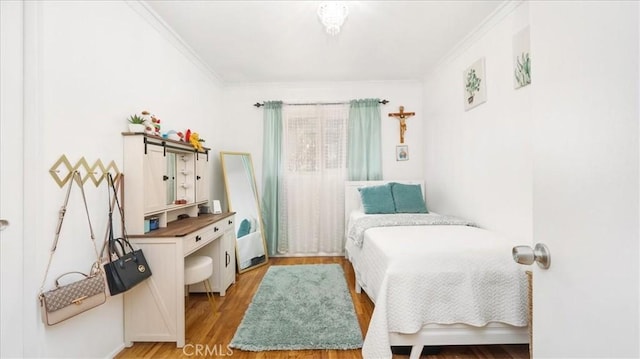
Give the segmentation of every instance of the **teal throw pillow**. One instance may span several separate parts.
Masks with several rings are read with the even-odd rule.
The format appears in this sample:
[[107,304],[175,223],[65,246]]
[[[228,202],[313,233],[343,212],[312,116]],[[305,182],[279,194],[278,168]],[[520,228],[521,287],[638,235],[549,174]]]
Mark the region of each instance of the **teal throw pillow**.
[[391,189],[396,213],[428,213],[420,185],[405,184],[397,183],[391,183]]
[[362,187],[357,189],[360,193],[364,211],[367,214],[386,214],[395,213],[395,208],[390,185],[386,183],[385,185]]
[[237,236],[239,238],[244,236],[250,233],[251,229],[251,223],[246,219],[245,219],[241,221],[238,231]]

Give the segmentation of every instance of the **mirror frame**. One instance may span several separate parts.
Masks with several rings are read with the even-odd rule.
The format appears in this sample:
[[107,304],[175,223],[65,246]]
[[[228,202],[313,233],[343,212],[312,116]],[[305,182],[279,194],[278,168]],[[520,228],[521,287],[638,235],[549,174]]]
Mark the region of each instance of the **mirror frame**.
[[257,220],[260,227],[262,243],[265,255],[265,260],[261,263],[248,267],[244,269],[240,269],[240,264],[237,237],[237,230],[234,229],[236,236],[235,250],[236,252],[236,269],[239,274],[261,267],[269,263],[268,249],[266,243],[264,229],[264,224],[262,218],[260,203],[258,193],[258,189],[255,178],[255,173],[251,153],[245,152],[220,151],[220,160],[225,189],[225,194],[229,211],[233,212],[232,200],[230,197],[229,182],[227,174],[227,169],[225,163],[225,155],[239,155],[248,157],[251,171],[251,175],[249,179],[253,184],[255,204],[257,209]]
[[166,161],[166,175],[168,178],[165,184],[166,198],[166,205],[173,205],[177,197],[177,187],[176,183],[177,171],[177,156],[176,152],[167,151],[165,155]]

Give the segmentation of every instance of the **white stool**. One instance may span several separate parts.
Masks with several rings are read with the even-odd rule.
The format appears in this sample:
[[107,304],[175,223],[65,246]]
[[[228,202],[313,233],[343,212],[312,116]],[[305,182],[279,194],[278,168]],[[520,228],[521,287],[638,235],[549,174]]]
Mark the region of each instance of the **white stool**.
[[203,283],[205,292],[213,310],[215,313],[215,303],[212,290],[208,279],[213,275],[213,259],[207,256],[189,256],[185,258],[184,267],[184,281],[186,288],[186,294],[188,297],[189,289],[189,285],[197,283]]

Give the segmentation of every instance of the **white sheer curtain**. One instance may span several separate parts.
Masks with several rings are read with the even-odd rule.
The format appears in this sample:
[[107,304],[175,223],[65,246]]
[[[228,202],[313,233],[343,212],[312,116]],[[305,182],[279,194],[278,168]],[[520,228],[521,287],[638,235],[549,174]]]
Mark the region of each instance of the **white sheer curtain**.
[[288,239],[278,243],[278,252],[282,254],[295,255],[338,255],[344,253],[343,235],[344,229],[344,182],[347,177],[346,161],[347,149],[347,136],[349,109],[349,104],[336,105],[283,105],[283,201],[279,216],[281,229],[286,231],[286,235],[279,237]]

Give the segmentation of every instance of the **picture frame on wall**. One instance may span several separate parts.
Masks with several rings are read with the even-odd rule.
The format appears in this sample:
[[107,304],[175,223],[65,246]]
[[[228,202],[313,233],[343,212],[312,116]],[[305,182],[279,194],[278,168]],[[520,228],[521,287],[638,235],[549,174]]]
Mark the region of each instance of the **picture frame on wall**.
[[399,161],[407,161],[409,158],[408,145],[397,145],[396,148],[396,160]]
[[485,66],[485,58],[483,57],[474,62],[470,67],[463,71],[464,110],[467,111],[487,101]]
[[513,39],[514,76],[514,88],[517,89],[527,86],[531,83],[531,69],[530,46],[530,42],[529,27],[526,27],[515,35]]

